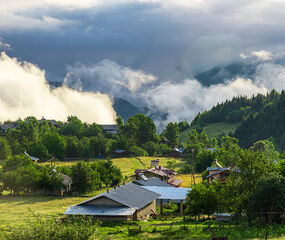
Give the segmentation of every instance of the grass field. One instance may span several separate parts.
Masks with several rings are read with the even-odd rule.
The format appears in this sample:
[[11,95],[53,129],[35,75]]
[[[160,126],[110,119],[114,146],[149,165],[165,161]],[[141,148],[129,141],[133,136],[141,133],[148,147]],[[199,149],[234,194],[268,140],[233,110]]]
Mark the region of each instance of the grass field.
[[[105,189],[87,194],[86,197],[63,197],[41,196],[0,196],[0,230],[12,226],[24,225],[26,220],[33,219],[34,214],[45,218],[54,217],[61,217],[64,211],[71,205],[76,204],[100,193],[105,191]],[[123,176],[131,176],[136,168],[141,169],[150,168],[150,163],[152,159],[158,159],[154,157],[136,157],[132,158],[120,158],[112,159],[114,165],[121,169]],[[159,159],[161,165],[167,167],[170,161],[174,170],[178,171],[183,163],[182,159],[177,159],[164,157]],[[191,187],[191,175],[187,174],[178,174],[176,178],[183,180],[182,187]],[[74,161],[70,162],[56,162],[55,166],[70,166],[77,163],[79,161]],[[201,176],[196,173],[196,183],[201,182]],[[40,163],[46,165],[50,163]]]
[[[180,168],[182,163],[181,159],[165,157],[131,157],[129,158],[118,158],[110,159],[113,161],[114,165],[118,167],[122,172],[123,176],[128,176],[128,177],[134,174],[135,169],[146,169],[152,167],[150,166],[151,160],[159,159],[160,165],[166,167],[167,167],[169,161],[173,162],[173,169],[178,172]],[[75,164],[79,161],[72,161],[68,162],[55,162],[55,166],[70,166]],[[48,165],[51,163],[39,163],[42,165]],[[89,162],[95,161],[97,160],[93,159]]]
[[[183,180],[181,187],[185,187],[186,188],[190,187],[194,185],[194,180],[191,174],[180,174],[175,177],[181,180]],[[196,174],[194,175],[195,177],[195,184],[201,183],[202,181],[202,176],[200,174]]]
[[48,218],[53,217],[58,217],[62,216],[63,212],[71,205],[76,204],[89,198],[75,197],[62,197],[40,196],[18,196],[20,197],[12,196],[0,196],[0,231],[10,226],[15,226],[24,224],[26,220],[30,219],[34,219],[33,214]]
[[[241,123],[236,123],[234,124],[222,122],[220,123],[215,123],[209,124],[203,128],[210,138],[211,137],[217,137],[220,135],[225,134],[229,134],[230,132],[234,132],[239,125]],[[182,143],[186,143],[188,134],[191,130],[191,128],[187,129],[181,133],[180,134],[180,140]]]

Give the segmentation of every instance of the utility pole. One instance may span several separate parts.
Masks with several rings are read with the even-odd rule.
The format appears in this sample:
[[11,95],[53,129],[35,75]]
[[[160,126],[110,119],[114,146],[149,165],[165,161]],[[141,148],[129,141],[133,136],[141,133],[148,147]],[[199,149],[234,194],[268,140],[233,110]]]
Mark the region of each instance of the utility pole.
[[194,183],[194,187],[195,185],[195,176],[194,172],[195,166],[195,159],[194,155],[195,149],[191,149],[192,153],[192,175]]

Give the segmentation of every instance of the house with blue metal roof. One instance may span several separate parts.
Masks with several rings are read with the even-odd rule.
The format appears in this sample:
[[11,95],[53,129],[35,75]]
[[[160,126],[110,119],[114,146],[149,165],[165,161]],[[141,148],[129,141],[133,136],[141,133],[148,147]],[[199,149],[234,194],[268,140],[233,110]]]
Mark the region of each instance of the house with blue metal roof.
[[118,187],[104,193],[98,195],[74,206],[70,206],[64,213],[66,215],[87,215],[92,216],[96,219],[103,220],[122,221],[133,220],[143,220],[149,218],[151,215],[156,213],[156,199],[160,196],[159,194],[144,188],[136,184],[132,183],[128,183],[128,184]]

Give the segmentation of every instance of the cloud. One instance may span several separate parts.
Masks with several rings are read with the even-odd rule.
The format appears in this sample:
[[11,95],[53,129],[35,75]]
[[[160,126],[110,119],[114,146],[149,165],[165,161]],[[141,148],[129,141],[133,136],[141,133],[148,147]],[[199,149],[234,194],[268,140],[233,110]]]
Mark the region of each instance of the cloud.
[[166,121],[158,121],[156,122],[161,130],[169,121],[175,122],[186,121],[191,122],[198,113],[209,109],[214,105],[221,103],[227,100],[231,100],[235,96],[242,95],[251,96],[254,94],[260,93],[265,94],[268,90],[263,86],[257,86],[249,79],[238,78],[223,84],[212,85],[209,87],[203,87],[196,79],[187,79],[180,83],[175,83],[167,82],[148,91],[147,96],[147,102],[150,109],[161,111],[168,114]]
[[115,62],[107,59],[106,59],[96,64],[89,64],[88,66],[81,63],[78,63],[73,66],[68,66],[67,68],[68,72],[64,80],[65,85],[75,89],[86,91],[98,91],[109,94],[113,96],[125,98],[130,101],[134,101],[138,102],[140,98],[137,93],[138,89],[141,94],[147,85],[148,87],[150,83],[154,83],[157,79],[156,77],[150,74],[146,74],[141,70],[133,70],[127,67],[122,66]]
[[2,48],[2,50],[6,49],[10,49],[11,45],[10,47],[10,44],[6,43],[3,38],[0,37],[0,51]]
[[[285,26],[285,1],[274,0],[274,4],[268,0],[252,1],[238,0],[234,1],[220,0],[176,0],[94,0],[70,1],[42,0],[44,1],[30,0],[25,1],[19,0],[9,1],[5,1],[0,11],[0,29],[16,51],[14,55],[29,60],[34,61],[47,71],[47,76],[56,75],[64,76],[65,65],[71,65],[77,61],[86,64],[90,62],[98,62],[104,59],[109,59],[125,66],[135,69],[141,69],[161,78],[171,78],[179,81],[215,66],[227,64],[240,59],[240,51],[247,55],[258,49],[265,49],[275,54],[280,48],[285,48],[285,34],[283,30]],[[59,60],[54,64],[54,57]]]
[[250,54],[252,55],[256,57],[257,57],[258,60],[266,61],[274,59],[273,58],[273,54],[271,52],[263,50],[259,51],[254,51]]
[[98,93],[82,92],[76,91],[65,87],[61,87],[51,91],[46,82],[45,73],[36,66],[28,62],[19,62],[16,58],[11,58],[2,52],[0,56],[0,88],[2,89],[0,93],[0,120],[3,121],[10,119],[15,120],[19,118],[24,118],[28,116],[33,116],[40,118],[43,116],[49,119],[65,121],[68,116],[72,115],[76,115],[82,120],[90,123],[95,122],[101,124],[114,123],[115,113],[112,107],[112,102],[108,96],[108,95]]
[[254,79],[255,84],[262,86],[270,90],[274,89],[278,91],[282,91],[285,87],[285,66],[283,65],[277,64],[270,62],[266,63],[263,63],[259,65],[258,65]]

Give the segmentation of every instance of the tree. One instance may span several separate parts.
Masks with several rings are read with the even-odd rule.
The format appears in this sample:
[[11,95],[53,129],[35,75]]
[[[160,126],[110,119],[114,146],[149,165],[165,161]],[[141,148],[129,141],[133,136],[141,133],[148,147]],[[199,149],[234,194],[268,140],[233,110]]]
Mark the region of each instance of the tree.
[[143,149],[147,151],[149,156],[156,156],[161,155],[161,151],[160,150],[159,144],[158,144],[154,142],[150,141],[148,142],[144,144],[143,143],[143,147],[142,145]]
[[116,119],[116,123],[118,127],[119,128],[123,126],[124,125],[124,121],[122,117],[119,115],[118,115]]
[[141,146],[145,143],[149,141],[154,141],[156,138],[156,127],[154,123],[151,118],[146,116],[142,114],[136,114],[136,115],[129,118],[123,128],[123,134],[130,140],[128,141],[133,141],[136,145]]
[[67,136],[65,137],[66,145],[66,151],[65,153],[67,157],[79,157],[79,141],[76,136]]
[[93,170],[90,165],[90,164],[84,162],[80,162],[71,167],[72,173],[72,187],[75,192],[81,193],[85,193],[95,189],[100,185],[100,176],[98,172]]
[[165,136],[169,142],[168,142],[171,148],[172,146],[172,148],[178,145],[179,133],[179,127],[177,123],[173,123],[171,122],[169,123],[168,123],[166,127]]
[[0,137],[0,159],[2,160],[7,159],[10,155],[11,157],[12,152],[10,146],[8,142],[5,138]]
[[51,132],[49,132],[42,136],[42,141],[48,150],[49,154],[53,154],[55,156],[59,159],[63,159],[65,157],[66,143],[66,142],[63,136],[59,135],[59,133],[49,131]]
[[210,150],[203,150],[197,154],[195,162],[195,172],[201,173],[202,172],[208,168],[206,167],[210,167],[214,160],[215,160],[216,156],[215,152],[214,152]]
[[67,118],[67,122],[62,125],[61,127],[61,131],[63,135],[69,135],[78,137],[78,138],[82,137],[85,131],[85,127],[84,123],[82,123],[80,119],[79,119],[75,116],[70,116]]
[[208,216],[214,213],[218,207],[218,203],[217,196],[214,190],[211,185],[198,184],[193,187],[191,191],[188,192],[186,203],[186,213],[190,215],[191,216],[198,216],[198,218],[200,214],[207,214]]
[[[252,194],[251,194],[248,205],[248,215],[251,220],[262,216],[266,218],[268,223],[273,223],[271,222],[280,223],[281,221],[281,214],[282,216],[284,211],[285,205],[285,178],[282,176],[275,173],[268,173],[261,178]],[[271,214],[268,212],[274,212],[279,214]]]

